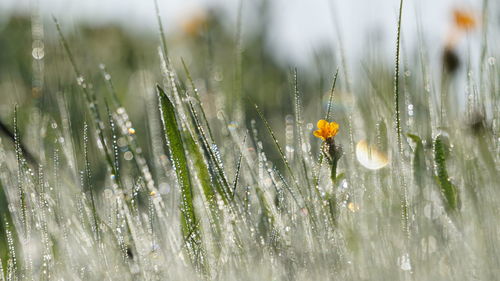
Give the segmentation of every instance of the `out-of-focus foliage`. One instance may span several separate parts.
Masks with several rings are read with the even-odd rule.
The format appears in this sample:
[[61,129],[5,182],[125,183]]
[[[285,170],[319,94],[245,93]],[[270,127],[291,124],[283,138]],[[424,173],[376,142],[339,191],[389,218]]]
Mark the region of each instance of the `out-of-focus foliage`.
[[[269,17],[263,4],[259,24],[241,37],[241,26],[226,26],[217,10],[204,12],[187,19],[178,31],[167,32],[163,47],[156,30],[140,32],[123,27],[60,23],[33,17],[13,17],[0,25],[0,260],[5,280],[109,280],[193,280],[201,278],[215,280],[493,280],[499,273],[500,240],[497,220],[499,208],[499,83],[498,54],[485,47],[478,66],[466,62],[471,57],[457,49],[458,40],[444,46],[441,62],[426,56],[427,46],[421,41],[415,53],[402,48],[395,67],[382,61],[376,48],[368,50],[356,61],[347,63],[341,50],[326,46],[317,51],[313,64],[299,69],[277,62],[267,47]],[[314,125],[319,119],[324,132],[314,139]],[[473,30],[472,24],[459,32],[460,40]],[[459,69],[472,74],[478,68],[479,76],[460,76]]]

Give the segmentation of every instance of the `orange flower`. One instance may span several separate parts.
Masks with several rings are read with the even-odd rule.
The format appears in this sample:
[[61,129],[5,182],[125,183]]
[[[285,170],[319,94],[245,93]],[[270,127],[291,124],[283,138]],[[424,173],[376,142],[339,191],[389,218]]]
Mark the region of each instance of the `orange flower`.
[[197,11],[192,17],[185,21],[182,25],[182,29],[186,35],[193,37],[197,36],[203,29],[208,22],[208,18],[206,14],[202,11]]
[[476,18],[473,12],[457,9],[453,12],[455,24],[459,29],[466,30],[470,30],[474,28],[477,24]]
[[314,136],[315,136],[324,140],[335,137],[335,136],[338,132],[339,128],[339,124],[335,122],[328,122],[325,120],[319,120],[317,123],[318,130],[317,130],[313,132]]

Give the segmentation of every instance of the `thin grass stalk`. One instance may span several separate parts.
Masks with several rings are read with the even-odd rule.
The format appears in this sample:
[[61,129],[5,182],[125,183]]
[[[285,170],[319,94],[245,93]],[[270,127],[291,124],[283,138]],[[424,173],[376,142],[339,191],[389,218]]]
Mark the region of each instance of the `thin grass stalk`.
[[395,65],[394,78],[394,87],[395,109],[395,118],[397,138],[398,150],[402,154],[401,130],[400,111],[400,105],[399,107],[400,99],[399,82],[399,78],[400,66],[399,68],[400,60],[400,51],[401,29],[402,18],[403,4],[403,0],[400,0],[399,13],[397,27],[396,51]]

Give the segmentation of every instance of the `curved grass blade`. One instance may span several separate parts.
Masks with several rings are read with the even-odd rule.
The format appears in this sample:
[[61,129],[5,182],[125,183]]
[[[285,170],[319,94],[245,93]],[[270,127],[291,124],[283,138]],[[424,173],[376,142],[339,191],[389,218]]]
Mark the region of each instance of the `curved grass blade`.
[[92,173],[90,167],[88,143],[89,143],[88,131],[88,127],[87,123],[84,123],[84,150],[85,172],[86,189],[85,191],[88,195],[90,200],[91,206],[93,224],[92,227],[94,232],[96,236],[96,240],[99,244],[101,240],[100,238],[99,227],[99,219],[97,214],[97,210],[95,202],[94,189],[92,183]]
[[168,48],[167,46],[165,33],[163,27],[162,21],[161,19],[159,5],[157,0],[154,1],[156,16],[157,22],[159,30],[159,34],[161,42],[162,50],[165,57],[168,62]]
[[195,85],[191,75],[187,66],[184,61],[181,57],[181,61],[187,77],[190,84],[196,100],[199,106],[199,108],[201,112],[201,116],[203,120],[203,121],[206,125],[208,133],[208,135],[211,141],[214,141],[214,138],[208,122],[204,108],[199,95],[198,90]]
[[436,176],[440,189],[441,193],[443,197],[446,210],[451,211],[457,211],[459,207],[459,196],[458,191],[455,185],[450,181],[447,170],[446,166],[447,148],[445,142],[446,140],[444,136],[439,135],[435,138],[434,145],[434,157],[436,168]]
[[409,136],[416,144],[416,146],[414,150],[413,165],[413,169],[414,179],[417,185],[422,188],[424,185],[423,178],[425,174],[426,170],[426,165],[423,144],[421,138],[416,135],[410,134],[408,134],[408,138]]
[[[302,102],[302,97],[298,88],[298,77],[297,70],[295,67],[293,74],[294,101],[295,119],[295,128],[297,132],[298,147],[303,147],[306,137],[302,129],[303,124],[302,113],[303,109]],[[300,165],[302,169],[303,175],[308,188],[307,189],[310,195],[311,188],[312,189],[310,185],[311,183],[309,179],[307,163],[310,163],[306,157],[312,157],[310,154],[305,152],[301,149],[298,150],[298,155],[300,158]]]
[[201,235],[200,227],[197,222],[193,201],[193,193],[188,164],[180,131],[177,120],[174,106],[161,87],[157,84],[157,91],[159,99],[161,118],[165,132],[165,136],[172,164],[175,170],[177,181],[181,189],[181,199],[180,203],[181,217],[181,228],[184,238],[189,246],[189,254],[196,266],[200,268],[204,268],[203,263],[204,259],[201,258],[202,250],[200,234]]
[[117,173],[113,162],[113,158],[111,155],[110,148],[106,144],[104,133],[104,123],[100,115],[96,98],[95,93],[92,92],[84,77],[78,67],[75,60],[70,48],[62,32],[61,28],[57,19],[54,16],[53,18],[60,41],[70,61],[72,67],[76,76],[76,79],[78,84],[82,90],[89,110],[93,119],[96,133],[100,142],[102,147],[101,151],[104,153],[106,161],[115,176]]
[[190,133],[185,139],[186,148],[189,152],[189,155],[193,157],[193,165],[198,179],[200,183],[201,191],[203,192],[205,201],[208,205],[210,217],[210,222],[217,235],[220,231],[220,227],[218,221],[219,215],[219,211],[217,205],[217,200],[213,185],[212,184],[210,174],[207,165],[198,145],[196,143],[192,135]]
[[[9,258],[7,234],[8,231],[7,226],[12,224],[12,219],[10,211],[8,209],[8,201],[6,192],[5,187],[0,180],[0,257],[5,263]],[[7,265],[0,262],[0,266],[5,266]]]
[[259,116],[264,123],[273,140],[281,157],[281,158],[290,174],[290,175],[295,183],[297,183],[295,176],[287,159],[280,145],[279,144],[274,132],[270,126],[270,125],[260,109],[257,105],[258,104],[254,104],[254,106]]
[[266,118],[264,116],[262,112],[256,104],[253,104],[259,116],[264,123],[276,146],[277,150],[278,150],[282,160],[283,161],[297,190],[301,197],[304,208],[306,208],[310,216],[311,221],[314,227],[313,229],[316,230],[317,228],[317,223],[316,214],[314,213],[314,209],[311,205],[309,200],[306,200],[306,197],[303,192],[286,157],[270,125]]
[[208,156],[210,167],[213,167],[213,171],[218,181],[216,185],[217,190],[220,195],[225,203],[229,203],[231,199],[229,182],[224,172],[223,167],[221,161],[217,156],[218,152],[211,146],[207,137],[200,122],[200,119],[197,114],[191,101],[189,101],[189,109],[195,123],[195,130],[199,135],[202,142],[203,147]]
[[[241,150],[239,157],[236,170],[235,178],[233,184],[232,194],[232,198],[234,201],[234,195],[235,197],[236,190],[238,183],[240,172],[241,164],[243,156],[243,152]],[[247,135],[245,135],[243,142],[244,144],[246,141],[246,139]]]
[[17,170],[18,184],[18,193],[21,210],[21,220],[23,224],[24,230],[25,232],[27,228],[27,208],[26,204],[27,198],[26,191],[23,183],[24,173],[24,164],[23,152],[21,148],[21,144],[18,127],[18,119],[17,106],[15,106],[14,111],[14,140],[16,156],[17,164],[18,172]]
[[397,139],[398,148],[400,152],[402,152],[401,131],[400,117],[399,102],[400,98],[399,95],[399,72],[400,54],[400,50],[401,28],[402,16],[403,0],[401,0],[400,3],[398,21],[397,28],[396,51],[395,65],[394,80],[394,86],[395,108],[395,116]]

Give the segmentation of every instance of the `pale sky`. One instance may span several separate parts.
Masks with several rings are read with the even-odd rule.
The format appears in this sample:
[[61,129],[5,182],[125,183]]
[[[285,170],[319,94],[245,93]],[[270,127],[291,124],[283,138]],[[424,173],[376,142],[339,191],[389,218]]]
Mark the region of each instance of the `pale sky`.
[[[376,31],[381,33],[379,45],[388,59],[393,59],[397,12],[399,0],[269,0],[273,20],[268,27],[270,31],[269,47],[275,51],[278,58],[300,64],[309,62],[315,49],[323,45],[336,46],[336,34],[333,22],[338,22],[348,58],[354,61],[367,47],[367,38]],[[108,22],[120,22],[134,29],[147,29],[153,32],[157,31],[153,0],[0,0],[0,14],[8,14],[14,11],[27,11],[38,6],[42,14],[47,17],[54,14],[63,24],[70,24],[82,20],[98,24],[104,24]],[[470,7],[481,13],[482,0],[405,0],[403,15],[403,32],[404,44],[408,49],[415,48],[417,19],[420,18],[425,39],[429,47],[431,56],[438,55],[451,21],[451,12],[454,7]],[[228,22],[234,22],[237,12],[238,0],[158,0],[167,33],[176,31],[180,22],[197,10],[213,5],[221,7],[226,11]],[[490,46],[496,47],[496,54],[498,54],[500,44],[499,33],[500,2],[490,0]],[[260,20],[252,7],[257,0],[243,0],[244,6],[243,28],[248,32],[254,22]],[[480,42],[480,32],[471,35],[471,41]]]

